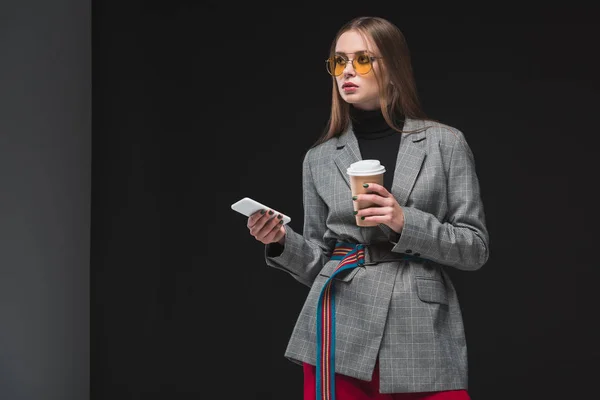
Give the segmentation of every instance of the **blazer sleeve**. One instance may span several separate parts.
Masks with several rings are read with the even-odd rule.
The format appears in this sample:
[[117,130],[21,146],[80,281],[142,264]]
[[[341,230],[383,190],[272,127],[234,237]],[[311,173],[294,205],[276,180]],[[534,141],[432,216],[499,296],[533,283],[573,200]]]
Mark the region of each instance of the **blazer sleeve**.
[[324,236],[327,229],[326,222],[328,211],[327,206],[316,190],[310,164],[310,148],[305,155],[302,168],[303,196],[304,221],[302,234],[295,232],[289,225],[285,225],[286,234],[283,247],[277,243],[265,244],[265,256],[266,264],[272,267],[284,270],[300,282],[310,287],[325,264],[330,259],[335,242],[326,242]]
[[414,255],[462,270],[476,270],[482,267],[487,261],[489,257],[489,237],[485,222],[484,210],[480,194],[480,188],[475,168],[474,156],[461,132],[458,132],[453,145],[447,175],[447,196],[448,208],[445,220],[441,222],[433,215],[413,207],[403,207],[405,222],[399,238],[392,251]]

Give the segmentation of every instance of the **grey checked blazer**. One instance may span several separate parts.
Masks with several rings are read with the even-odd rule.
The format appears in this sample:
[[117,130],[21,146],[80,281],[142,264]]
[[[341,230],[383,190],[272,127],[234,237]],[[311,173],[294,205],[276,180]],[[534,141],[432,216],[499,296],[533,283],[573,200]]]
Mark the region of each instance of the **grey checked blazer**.
[[[286,225],[285,249],[277,256],[269,256],[272,244],[265,246],[266,265],[284,270],[311,289],[297,320],[284,356],[294,362],[316,364],[316,306],[322,287],[340,261],[330,259],[335,243],[341,241],[367,244],[365,262],[377,264],[358,267],[334,277],[336,317],[335,371],[346,375],[370,382],[375,363],[379,359],[381,393],[437,391],[467,388],[467,350],[462,318],[456,291],[446,271],[450,267],[465,270],[477,270],[487,262],[489,255],[489,240],[473,155],[462,133],[455,128],[436,122],[407,119],[403,130],[418,132],[402,134],[391,191],[404,211],[405,223],[400,236],[384,224],[373,227],[356,227],[349,180],[345,172],[350,164],[361,159],[358,143],[351,127],[341,135],[308,150],[303,161],[303,195],[304,217],[303,235]],[[399,260],[401,253],[409,253],[421,259]]]

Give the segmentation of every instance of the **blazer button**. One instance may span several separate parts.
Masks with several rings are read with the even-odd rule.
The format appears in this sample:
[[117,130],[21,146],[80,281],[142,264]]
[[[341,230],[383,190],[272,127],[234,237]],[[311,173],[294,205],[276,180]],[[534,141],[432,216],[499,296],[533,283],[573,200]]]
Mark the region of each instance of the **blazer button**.
[[412,250],[408,249],[404,252],[408,254],[412,253]]
[[415,253],[414,256],[419,257],[420,255],[420,253]]

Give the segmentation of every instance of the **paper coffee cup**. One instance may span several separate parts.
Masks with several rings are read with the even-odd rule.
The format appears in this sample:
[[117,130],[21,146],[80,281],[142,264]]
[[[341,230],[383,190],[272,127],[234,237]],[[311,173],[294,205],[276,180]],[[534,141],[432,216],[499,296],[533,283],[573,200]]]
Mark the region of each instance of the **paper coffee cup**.
[[[350,180],[352,196],[371,193],[370,192],[369,188],[364,188],[363,183],[376,183],[383,186],[385,167],[381,165],[379,160],[369,159],[367,160],[362,160],[351,164],[347,171]],[[359,200],[357,201],[353,201],[354,209],[355,211],[375,205],[374,203],[364,200]],[[379,223],[370,223],[361,219],[359,216],[356,216],[356,222],[357,226],[377,226]]]

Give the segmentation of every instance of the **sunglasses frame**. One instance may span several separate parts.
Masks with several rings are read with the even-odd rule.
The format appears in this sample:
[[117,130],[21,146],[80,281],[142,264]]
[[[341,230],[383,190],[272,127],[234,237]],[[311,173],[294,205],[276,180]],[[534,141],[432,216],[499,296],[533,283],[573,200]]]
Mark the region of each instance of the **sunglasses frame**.
[[[355,55],[355,57],[351,59],[340,55],[340,57],[344,58],[346,59],[346,63],[351,62],[354,70],[361,75],[365,75],[372,71],[373,66],[373,62],[378,59],[382,59],[384,57],[379,56],[379,57],[369,55],[369,54],[365,52],[361,53],[369,57],[369,65],[370,67],[368,71],[363,73],[359,73],[354,63],[357,57]],[[336,75],[333,73],[329,71],[329,66],[331,63],[332,57],[329,58],[325,60],[326,64],[326,69],[329,75],[336,77],[342,75],[343,73],[343,69],[342,72]],[[345,65],[344,68],[345,70]]]

